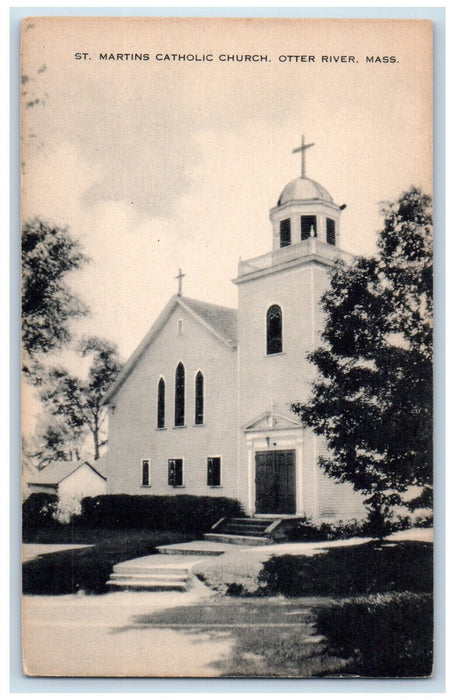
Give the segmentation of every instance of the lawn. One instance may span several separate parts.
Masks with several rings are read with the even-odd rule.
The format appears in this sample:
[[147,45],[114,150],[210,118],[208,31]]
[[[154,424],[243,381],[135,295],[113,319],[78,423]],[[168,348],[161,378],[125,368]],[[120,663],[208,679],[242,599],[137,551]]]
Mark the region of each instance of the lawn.
[[115,564],[127,560],[156,553],[156,546],[191,540],[193,536],[180,532],[139,530],[110,530],[82,528],[74,528],[66,526],[57,528],[44,528],[42,532],[35,531],[33,538],[27,538],[29,542],[60,544],[86,544],[93,545],[88,547],[46,554],[24,564],[22,569],[23,585],[23,592],[28,594],[59,595],[80,592],[101,594],[108,591],[106,584]]
[[331,595],[344,596],[393,591],[432,592],[433,576],[432,544],[425,542],[402,541],[392,542],[381,542],[373,540],[359,545],[332,548],[309,557],[291,555],[273,556],[265,562],[258,576],[259,585],[257,593],[264,595],[304,596],[319,595]]
[[[432,674],[433,654],[433,549],[431,543],[414,541],[371,541],[360,544],[330,548],[310,556],[285,554],[262,559],[243,553],[235,567],[233,557],[200,564],[197,570],[200,578],[214,589],[235,596],[281,597],[298,601],[311,612],[316,632],[325,639],[322,647],[313,646],[315,657],[311,656],[302,630],[291,630],[265,641],[252,630],[243,630],[237,642],[236,674],[248,675],[248,668],[242,668],[241,658],[247,650],[258,658],[265,669],[271,656],[283,659],[278,665],[291,676],[320,676],[334,675],[372,678],[385,677],[427,677]],[[314,606],[314,597],[332,598],[332,602]]]
[[[266,547],[227,553],[217,558],[207,558],[196,565],[194,572],[207,585],[215,591],[229,595],[268,596],[283,595],[287,597],[304,596],[341,596],[392,591],[430,592],[432,588],[433,567],[432,560],[432,544],[428,542],[408,541],[379,542],[372,540],[354,544],[344,542],[336,547],[333,543],[321,544],[307,554],[287,553],[279,555],[277,547],[272,556]],[[288,546],[283,544],[283,551],[289,551]]]

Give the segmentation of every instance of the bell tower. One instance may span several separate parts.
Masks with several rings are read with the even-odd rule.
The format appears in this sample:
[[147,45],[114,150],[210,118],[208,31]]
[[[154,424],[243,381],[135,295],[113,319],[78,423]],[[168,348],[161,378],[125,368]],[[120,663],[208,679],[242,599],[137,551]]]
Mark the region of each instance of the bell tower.
[[[329,276],[336,259],[348,257],[339,247],[340,208],[323,186],[306,176],[306,152],[314,144],[306,144],[303,137],[301,145],[293,151],[301,154],[301,175],[285,185],[276,205],[270,211],[273,233],[272,250],[261,256],[239,262],[238,275],[234,282],[238,287],[238,312],[239,440],[240,488],[248,492],[248,510],[251,514],[268,512],[305,515],[317,518],[320,514],[318,457],[322,454],[323,446],[321,440],[297,420],[290,407],[293,402],[304,401],[309,395],[316,368],[306,358],[318,346],[324,321],[319,300],[329,284]],[[274,502],[270,494],[278,493]]]

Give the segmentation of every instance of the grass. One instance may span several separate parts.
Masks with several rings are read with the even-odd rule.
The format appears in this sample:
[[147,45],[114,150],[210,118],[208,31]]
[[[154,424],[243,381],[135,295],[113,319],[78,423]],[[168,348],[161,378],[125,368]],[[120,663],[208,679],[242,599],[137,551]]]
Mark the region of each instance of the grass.
[[[217,641],[221,638],[229,639],[230,651],[211,664],[224,677],[291,677],[304,678],[340,672],[346,664],[346,660],[326,654],[326,644],[315,635],[315,612],[312,606],[302,605],[293,601],[278,601],[270,602],[264,599],[254,599],[229,601],[225,598],[218,598],[195,605],[163,609],[142,615],[135,620],[135,624],[145,628],[157,625],[186,632],[192,636]],[[182,622],[186,623],[183,630],[180,626]]]
[[288,597],[313,596],[345,596],[391,591],[428,592],[432,590],[432,544],[424,542],[400,541],[391,543],[385,542],[369,541],[363,544],[328,548],[324,551],[310,556],[296,555],[267,556],[261,549],[228,553],[220,557],[207,558],[195,566],[194,572],[203,582],[215,591],[232,596],[273,596],[282,595]]
[[272,632],[255,628],[249,629],[239,629],[235,631],[235,644],[230,657],[224,659],[217,664],[224,677],[302,678],[307,678],[336,675],[341,675],[347,663],[344,659],[329,655],[325,652],[325,645],[311,642],[311,637],[307,638],[304,628],[288,627],[277,627]]
[[[433,614],[431,593],[389,593],[366,596],[359,599],[335,602],[329,605],[300,607],[306,616],[299,626],[279,627],[274,629],[251,627],[238,628],[231,631],[234,643],[230,656],[217,663],[223,676],[244,677],[301,677],[425,678],[431,675],[433,662]],[[291,620],[297,619],[293,613]]]
[[291,555],[275,556],[266,561],[258,576],[259,587],[256,593],[262,595],[283,595],[289,597],[318,595],[327,596],[345,596],[393,591],[432,592],[433,583],[432,544],[423,542],[401,541],[393,543],[370,541],[360,545],[334,548],[312,556],[295,556]]
[[176,532],[137,530],[87,530],[79,531],[59,528],[60,537],[56,535],[45,543],[92,544],[90,547],[64,551],[43,555],[23,565],[23,592],[28,594],[57,595],[81,592],[101,594],[108,591],[106,584],[115,564],[130,559],[155,553],[158,545],[192,540],[192,535]]

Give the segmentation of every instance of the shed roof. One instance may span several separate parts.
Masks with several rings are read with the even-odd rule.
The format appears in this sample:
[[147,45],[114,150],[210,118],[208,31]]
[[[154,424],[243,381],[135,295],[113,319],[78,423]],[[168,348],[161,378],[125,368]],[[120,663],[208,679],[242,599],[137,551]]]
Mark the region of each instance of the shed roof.
[[28,482],[29,484],[50,485],[57,485],[81,467],[87,465],[102,478],[106,481],[106,478],[100,469],[104,469],[105,459],[101,458],[97,460],[82,460],[78,462],[70,461],[56,461],[51,463],[31,478]]

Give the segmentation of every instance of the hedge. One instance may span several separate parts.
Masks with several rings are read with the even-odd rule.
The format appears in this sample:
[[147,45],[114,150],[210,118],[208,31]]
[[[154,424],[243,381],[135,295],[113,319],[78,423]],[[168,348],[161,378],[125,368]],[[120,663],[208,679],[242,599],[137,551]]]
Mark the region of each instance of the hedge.
[[187,495],[165,496],[141,496],[121,494],[114,495],[105,495],[83,499],[81,515],[77,519],[83,526],[110,528],[144,528],[152,530],[178,530],[197,533],[202,533],[210,529],[219,518],[242,515],[241,505],[235,500],[222,497],[203,497]]
[[433,666],[433,605],[432,596],[428,593],[391,593],[371,596],[362,600],[340,602],[330,606],[319,608],[316,613],[316,622],[317,632],[325,636],[327,641],[329,654],[349,660],[347,665],[343,670],[343,674],[356,675],[372,678],[385,677],[397,678],[410,677],[427,677],[431,675]]
[[[235,517],[244,515],[239,501],[223,497],[203,497],[187,495],[165,496],[114,494],[83,498],[81,514],[73,517],[72,526],[82,526],[86,528],[121,529],[147,529],[155,531],[167,530],[192,532],[196,534],[208,531],[221,517]],[[46,494],[32,494],[23,505],[23,526],[24,532],[30,531],[37,527],[59,527],[53,516],[57,503],[57,497]]]

